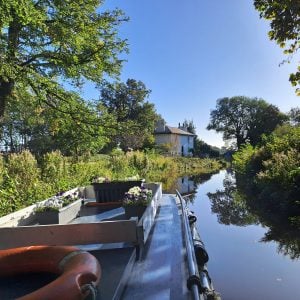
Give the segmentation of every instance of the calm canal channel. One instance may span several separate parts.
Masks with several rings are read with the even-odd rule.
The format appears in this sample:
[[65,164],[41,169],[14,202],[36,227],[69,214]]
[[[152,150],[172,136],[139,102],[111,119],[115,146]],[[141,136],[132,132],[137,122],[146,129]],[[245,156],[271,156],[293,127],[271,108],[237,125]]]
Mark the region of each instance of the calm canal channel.
[[[264,300],[268,299],[277,300],[293,300],[300,299],[300,259],[291,259],[290,255],[285,255],[279,251],[279,245],[275,241],[262,242],[261,240],[267,232],[269,228],[263,226],[257,221],[252,224],[248,221],[243,223],[243,218],[247,219],[246,215],[239,211],[232,212],[228,201],[218,202],[218,197],[217,190],[221,191],[221,196],[224,189],[224,179],[230,178],[230,174],[226,171],[222,171],[214,175],[207,181],[203,183],[194,183],[192,178],[183,178],[179,180],[180,185],[179,188],[184,193],[192,192],[194,188],[196,193],[189,205],[190,209],[195,213],[198,219],[197,223],[200,234],[205,244],[210,258],[208,264],[209,273],[213,281],[214,287],[221,295],[223,300]],[[236,216],[241,219],[234,222],[232,215]],[[208,197],[208,193],[216,196],[213,201],[212,196]],[[294,243],[299,245],[299,240]],[[229,223],[227,226],[223,223]],[[241,225],[232,225],[233,223]]]

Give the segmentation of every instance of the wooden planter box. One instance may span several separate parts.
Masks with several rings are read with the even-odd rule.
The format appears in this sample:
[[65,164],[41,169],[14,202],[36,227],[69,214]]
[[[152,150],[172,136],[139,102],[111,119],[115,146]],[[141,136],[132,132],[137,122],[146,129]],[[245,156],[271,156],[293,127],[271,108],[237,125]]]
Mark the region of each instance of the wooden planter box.
[[79,199],[70,204],[69,205],[62,208],[58,211],[54,211],[36,212],[36,216],[37,220],[40,225],[53,224],[64,224],[68,223],[72,220],[75,219],[79,212],[82,204],[82,199]]
[[98,183],[94,183],[92,184],[94,188],[96,198],[96,202],[102,203],[107,202],[117,202],[122,201],[126,192],[131,188],[135,186],[142,186],[143,180],[139,180],[137,181],[118,181]]

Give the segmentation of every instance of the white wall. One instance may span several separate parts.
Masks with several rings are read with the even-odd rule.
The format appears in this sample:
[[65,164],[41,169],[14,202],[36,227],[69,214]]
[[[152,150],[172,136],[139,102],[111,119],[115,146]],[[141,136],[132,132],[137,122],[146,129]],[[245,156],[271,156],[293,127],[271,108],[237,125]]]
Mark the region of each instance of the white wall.
[[192,136],[173,134],[158,134],[156,135],[155,136],[155,141],[157,145],[167,144],[171,144],[172,146],[171,151],[170,151],[172,155],[177,155],[181,156],[182,154],[182,149],[183,151],[183,155],[186,156],[192,155],[191,154],[188,149],[193,149],[194,147],[194,137]]
[[182,148],[181,147],[183,147],[183,155],[186,156],[192,155],[189,151],[189,149],[194,149],[194,137],[192,136],[186,136],[182,135],[181,137],[180,135],[180,143],[181,145],[180,149],[180,153],[182,152]]

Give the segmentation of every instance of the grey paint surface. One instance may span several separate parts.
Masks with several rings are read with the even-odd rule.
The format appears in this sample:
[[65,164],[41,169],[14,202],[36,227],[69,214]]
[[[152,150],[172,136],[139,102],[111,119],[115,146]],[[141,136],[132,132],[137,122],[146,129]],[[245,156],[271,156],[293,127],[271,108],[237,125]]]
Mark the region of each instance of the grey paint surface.
[[187,274],[184,248],[183,243],[181,218],[173,195],[164,195],[162,199],[154,227],[150,235],[143,254],[142,260],[136,263],[128,283],[122,299],[189,299],[189,292],[186,288],[186,282]]

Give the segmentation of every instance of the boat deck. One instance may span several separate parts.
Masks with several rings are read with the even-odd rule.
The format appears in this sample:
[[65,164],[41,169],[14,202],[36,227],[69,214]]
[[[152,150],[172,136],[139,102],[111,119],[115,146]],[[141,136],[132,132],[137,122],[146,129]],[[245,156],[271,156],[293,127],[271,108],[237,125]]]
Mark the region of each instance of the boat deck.
[[189,299],[189,292],[186,287],[186,281],[188,277],[186,261],[186,256],[183,238],[182,223],[177,206],[176,200],[174,195],[163,195],[159,207],[154,226],[146,244],[141,260],[135,264],[124,293],[122,299]]
[[[159,203],[159,207],[154,224],[144,248],[140,259],[136,261],[132,266],[128,265],[126,272],[124,263],[116,264],[114,256],[109,256],[110,250],[106,250],[106,255],[104,260],[102,257],[101,250],[90,252],[98,258],[102,268],[103,277],[99,286],[99,292],[98,299],[114,299],[111,296],[116,285],[116,277],[120,278],[121,284],[120,289],[125,288],[120,299],[189,299],[189,292],[186,287],[186,283],[188,276],[181,215],[181,211],[178,209],[175,195],[165,193]],[[72,223],[84,223],[110,219],[116,219],[124,217],[124,212],[123,208],[118,208],[107,212],[75,219]],[[119,256],[124,256],[121,249],[114,249],[115,253],[120,252]],[[105,244],[99,247],[106,248],[110,246]],[[120,274],[122,271],[122,266],[124,270],[123,278]],[[106,279],[111,277],[111,281]]]
[[[97,300],[122,299],[190,299],[191,296],[186,287],[186,283],[188,276],[188,270],[183,235],[183,222],[175,195],[165,194],[159,200],[155,220],[149,235],[138,260],[135,246],[129,243],[98,244],[78,245],[82,249],[88,251],[92,254],[99,260],[102,270],[102,276],[98,288],[99,292],[97,296]],[[0,288],[0,299],[12,299],[30,292],[42,286],[53,279],[53,275],[45,274],[44,279],[42,275],[30,274],[24,281],[20,281],[20,278],[10,278],[1,281]],[[124,210],[122,207],[108,211],[84,216],[74,219],[71,223],[75,225],[83,223],[85,224],[107,220],[120,220],[125,219]]]

